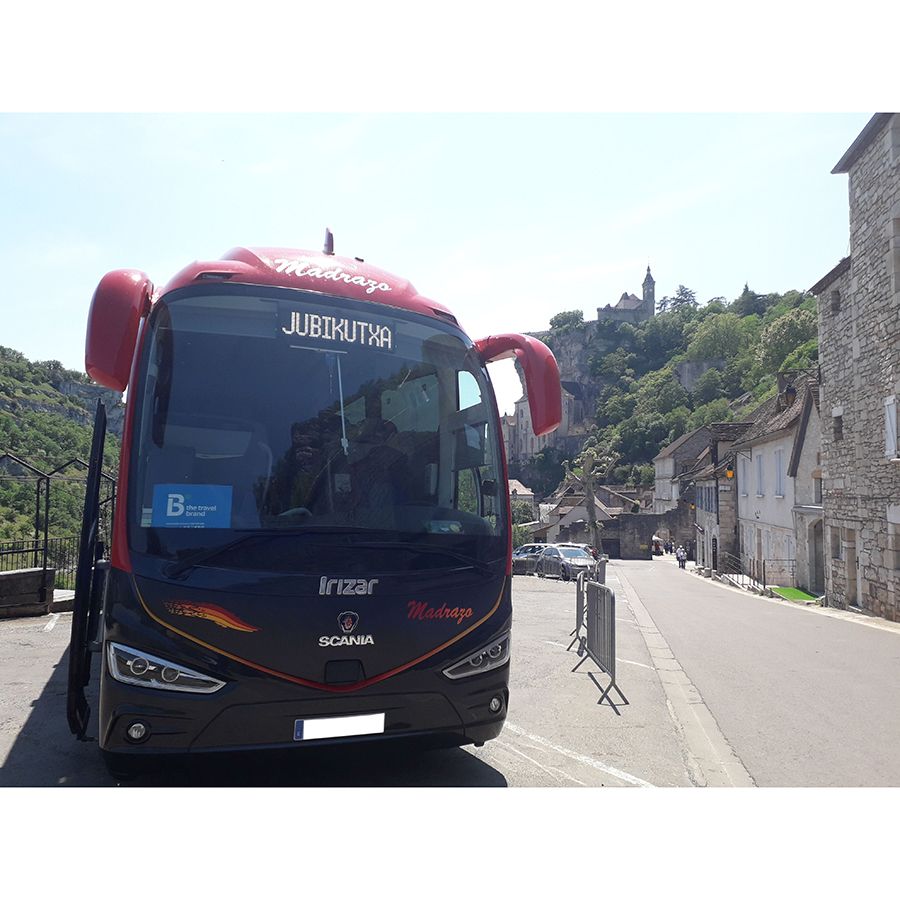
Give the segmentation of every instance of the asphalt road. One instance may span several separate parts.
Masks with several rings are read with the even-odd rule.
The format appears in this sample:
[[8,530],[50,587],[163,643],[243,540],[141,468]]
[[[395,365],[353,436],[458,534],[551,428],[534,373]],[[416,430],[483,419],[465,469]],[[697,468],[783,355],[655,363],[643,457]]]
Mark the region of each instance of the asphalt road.
[[758,786],[900,786],[900,626],[840,611],[804,607],[787,601],[771,600],[723,586],[688,571],[680,571],[668,558],[651,562],[631,561],[616,567],[624,584],[638,595],[737,757]]

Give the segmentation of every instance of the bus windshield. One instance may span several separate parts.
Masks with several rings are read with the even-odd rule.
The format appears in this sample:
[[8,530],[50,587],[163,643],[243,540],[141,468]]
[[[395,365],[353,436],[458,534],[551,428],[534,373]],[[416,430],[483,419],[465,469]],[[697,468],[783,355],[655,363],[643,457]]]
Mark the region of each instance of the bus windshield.
[[[214,561],[216,566],[257,568],[261,541],[250,541],[256,552],[245,552],[239,536],[246,533],[288,540],[299,534],[315,534],[318,545],[346,534],[384,548],[419,543],[480,560],[498,558],[505,552],[507,528],[494,399],[484,368],[469,340],[453,326],[390,307],[294,291],[235,286],[190,288],[159,301],[150,317],[136,393],[129,502],[129,543],[135,551],[169,559],[214,558],[216,548],[231,548]],[[304,570],[310,554],[294,554],[280,551],[264,554],[266,569]]]

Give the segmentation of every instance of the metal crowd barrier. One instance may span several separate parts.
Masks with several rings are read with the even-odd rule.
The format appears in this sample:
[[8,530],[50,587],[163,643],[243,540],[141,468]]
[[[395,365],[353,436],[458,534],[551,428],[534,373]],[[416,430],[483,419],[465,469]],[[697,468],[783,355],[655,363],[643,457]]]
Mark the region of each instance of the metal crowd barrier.
[[576,623],[573,640],[568,649],[578,642],[578,655],[582,658],[573,669],[574,673],[588,658],[610,678],[610,684],[604,689],[592,672],[588,674],[602,692],[598,705],[606,699],[617,713],[616,705],[610,696],[610,691],[614,689],[624,705],[629,702],[616,683],[615,593],[607,585],[592,581],[585,581],[579,576],[576,594]]

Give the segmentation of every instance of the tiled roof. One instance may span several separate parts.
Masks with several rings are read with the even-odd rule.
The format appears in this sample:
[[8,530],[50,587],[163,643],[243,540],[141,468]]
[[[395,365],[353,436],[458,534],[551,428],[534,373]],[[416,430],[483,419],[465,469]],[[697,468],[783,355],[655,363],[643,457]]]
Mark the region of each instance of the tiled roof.
[[666,458],[673,455],[676,451],[692,437],[705,428],[707,426],[702,426],[681,436],[660,451],[660,453],[654,458],[654,462],[657,460]]
[[633,294],[626,293],[622,295],[617,303],[615,308],[620,309],[636,309],[643,305],[644,301]]
[[509,490],[510,494],[514,491],[521,495],[524,494],[533,496],[533,491],[525,486],[520,482],[510,478],[508,482],[509,486]]
[[786,408],[780,409],[781,401],[779,395],[774,396],[761,405],[753,414],[753,423],[740,441],[734,447],[747,447],[761,440],[790,428],[795,425],[800,418],[808,394],[812,394],[814,403],[818,392],[818,381],[812,376],[801,376],[793,384],[797,391],[794,401]]

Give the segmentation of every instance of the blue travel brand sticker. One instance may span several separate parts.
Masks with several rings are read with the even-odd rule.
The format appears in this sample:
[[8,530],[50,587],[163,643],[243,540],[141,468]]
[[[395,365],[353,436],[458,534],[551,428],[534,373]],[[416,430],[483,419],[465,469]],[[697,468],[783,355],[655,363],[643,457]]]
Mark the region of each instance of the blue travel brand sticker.
[[154,486],[152,512],[152,527],[193,528],[229,528],[231,523],[232,486],[216,485],[161,484]]

